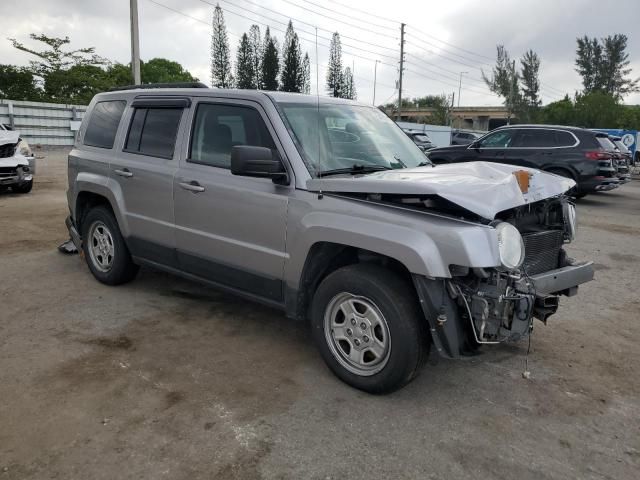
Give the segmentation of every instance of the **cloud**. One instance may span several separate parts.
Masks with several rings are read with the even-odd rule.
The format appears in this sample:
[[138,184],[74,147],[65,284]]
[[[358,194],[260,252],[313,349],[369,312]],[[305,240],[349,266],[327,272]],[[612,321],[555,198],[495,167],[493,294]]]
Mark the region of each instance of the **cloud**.
[[[291,17],[300,37],[303,50],[308,51],[312,61],[312,78],[315,82],[315,26],[318,26],[318,54],[320,93],[324,93],[325,67],[328,57],[328,39],[336,29],[342,35],[344,64],[354,67],[359,100],[367,103],[372,101],[375,59],[381,60],[377,68],[376,104],[395,98],[399,53],[399,20],[406,21],[406,71],[404,89],[407,96],[457,92],[460,71],[469,71],[463,77],[462,104],[497,105],[501,100],[489,94],[480,80],[480,68],[488,71],[498,43],[504,44],[515,59],[531,47],[542,59],[541,75],[545,102],[559,98],[562,92],[573,93],[580,88],[580,77],[574,72],[575,38],[585,34],[598,37],[622,32],[629,36],[629,51],[636,77],[640,75],[640,40],[632,35],[640,15],[640,3],[636,0],[620,0],[608,7],[596,0],[543,0],[514,2],[509,0],[440,2],[371,0],[364,1],[328,0],[324,2],[300,0],[221,0],[229,33],[230,44],[234,52],[239,37],[252,23],[267,24],[282,43],[287,21]],[[28,33],[41,32],[53,36],[69,36],[74,47],[95,46],[97,53],[118,62],[128,63],[130,54],[128,2],[97,0],[21,0],[19,8],[12,2],[1,2],[0,7],[4,34],[29,44]],[[203,81],[209,82],[210,23],[214,0],[155,0],[168,8],[153,3],[149,0],[139,0],[141,58],[165,57],[179,62]],[[0,54],[3,63],[26,65],[31,58],[5,41],[0,43]],[[640,95],[635,94],[626,99],[628,103],[640,103]],[[344,5],[376,15],[368,16]]]

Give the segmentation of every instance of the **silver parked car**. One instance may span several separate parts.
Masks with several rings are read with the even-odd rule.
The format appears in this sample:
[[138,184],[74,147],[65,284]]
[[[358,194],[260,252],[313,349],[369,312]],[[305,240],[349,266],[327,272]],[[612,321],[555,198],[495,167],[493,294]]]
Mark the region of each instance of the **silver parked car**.
[[557,310],[559,295],[575,295],[578,285],[593,279],[591,263],[578,263],[567,256],[562,246],[574,239],[576,224],[575,208],[563,195],[575,182],[546,172],[493,163],[475,162],[434,167],[411,140],[378,109],[350,101],[286,93],[198,88],[131,88],[97,95],[90,104],[69,159],[68,227],[75,244],[83,250],[91,273],[101,282],[115,286],[134,279],[139,265],[149,265],[282,309],[289,317],[309,321],[319,350],[332,372],[352,386],[370,392],[389,392],[404,386],[414,377],[432,345],[443,358],[458,358],[475,354],[483,345],[523,339],[531,333],[534,317],[544,321]]

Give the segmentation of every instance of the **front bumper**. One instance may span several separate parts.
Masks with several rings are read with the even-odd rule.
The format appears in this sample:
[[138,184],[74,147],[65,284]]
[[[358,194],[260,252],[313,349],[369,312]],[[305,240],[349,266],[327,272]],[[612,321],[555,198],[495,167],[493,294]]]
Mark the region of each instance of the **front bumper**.
[[579,285],[593,280],[594,276],[593,262],[585,262],[571,265],[557,269],[530,276],[526,279],[521,279],[518,284],[518,290],[525,292],[531,291],[526,286],[527,279],[531,283],[535,292],[538,297],[563,294],[571,296],[575,294],[576,290]]

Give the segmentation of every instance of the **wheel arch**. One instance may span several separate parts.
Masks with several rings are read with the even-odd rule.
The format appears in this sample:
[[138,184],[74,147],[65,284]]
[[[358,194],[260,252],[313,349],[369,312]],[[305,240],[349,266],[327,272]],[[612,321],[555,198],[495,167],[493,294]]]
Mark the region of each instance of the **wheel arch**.
[[406,265],[393,257],[356,246],[326,241],[317,241],[310,248],[301,273],[298,288],[289,290],[286,300],[287,315],[302,321],[306,318],[314,295],[321,282],[329,275],[340,268],[350,265],[365,263],[378,264],[399,274],[411,285],[412,279],[411,273]]

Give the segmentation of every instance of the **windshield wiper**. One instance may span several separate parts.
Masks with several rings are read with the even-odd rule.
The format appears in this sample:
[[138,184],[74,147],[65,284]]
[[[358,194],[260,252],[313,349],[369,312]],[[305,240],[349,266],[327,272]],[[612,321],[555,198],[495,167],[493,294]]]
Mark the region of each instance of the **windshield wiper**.
[[392,167],[381,165],[366,165],[356,164],[350,167],[344,168],[332,169],[318,172],[318,176],[322,176],[342,174],[363,174],[386,170],[391,170]]
[[420,162],[417,166],[417,167],[432,166],[436,166],[430,161],[422,161],[424,162]]

